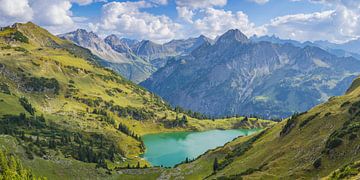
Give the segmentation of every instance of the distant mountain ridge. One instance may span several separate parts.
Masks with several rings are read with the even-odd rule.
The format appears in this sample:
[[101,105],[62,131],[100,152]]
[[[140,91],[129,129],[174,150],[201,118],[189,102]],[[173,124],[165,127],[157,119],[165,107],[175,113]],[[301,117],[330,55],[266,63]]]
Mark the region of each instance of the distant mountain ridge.
[[212,40],[204,36],[200,36],[197,38],[191,38],[183,40],[174,40],[164,44],[158,44],[149,40],[144,40],[140,41],[124,38],[120,39],[117,35],[110,35],[103,39],[94,33],[81,29],[71,32],[59,35],[63,39],[70,40],[78,45],[89,49],[96,55],[103,59],[102,64],[103,65],[116,71],[128,79],[138,83],[146,79],[159,68],[165,65],[169,59],[176,56],[189,54],[193,50],[200,46],[206,42],[211,42]]
[[278,44],[284,44],[288,43],[298,47],[302,47],[311,46],[319,47],[331,53],[340,57],[348,57],[352,56],[358,59],[360,59],[360,40],[356,40],[350,41],[346,43],[341,44],[337,44],[326,41],[317,41],[311,42],[309,41],[301,42],[289,39],[280,39],[280,38],[275,36],[275,35],[270,36],[264,35],[266,36],[259,36],[261,37],[256,36],[252,36],[250,39],[255,42],[265,41]]
[[330,97],[344,93],[351,82],[360,72],[360,61],[352,57],[338,57],[316,46],[309,46],[299,47],[289,43],[273,43],[265,41],[258,41],[250,40],[238,30],[230,30],[218,38],[214,44],[207,43],[196,49],[187,56],[178,57],[156,72],[148,79],[140,84],[153,92],[157,93],[172,104],[215,116],[234,114],[255,114],[267,117],[286,117],[295,112],[304,111],[326,100]]

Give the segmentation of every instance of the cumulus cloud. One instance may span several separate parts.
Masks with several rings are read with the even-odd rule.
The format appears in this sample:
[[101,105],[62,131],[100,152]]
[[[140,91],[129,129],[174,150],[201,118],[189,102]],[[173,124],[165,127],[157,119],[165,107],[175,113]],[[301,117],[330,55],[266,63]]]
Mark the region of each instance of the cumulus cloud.
[[168,0],[151,0],[149,1],[158,5],[167,5],[168,4]]
[[322,3],[332,9],[327,11],[317,12],[306,14],[296,14],[283,16],[272,19],[270,23],[264,25],[268,30],[269,33],[278,35],[283,38],[289,38],[303,41],[310,40],[329,40],[333,42],[343,42],[360,37],[360,16],[360,1],[356,0],[310,0],[310,2],[317,3]]
[[[12,24],[16,22],[24,22],[31,21],[37,24],[46,28],[54,33],[62,33],[71,30],[75,29],[77,27],[84,27],[84,22],[87,19],[83,17],[74,17],[72,14],[71,9],[73,2],[82,6],[90,4],[96,2],[106,2],[106,0],[45,0],[0,0],[0,26],[6,26]],[[159,1],[165,1],[163,0],[156,0]]]
[[232,11],[228,11],[217,9],[211,8],[207,8],[204,13],[203,17],[194,21],[193,27],[198,33],[203,34],[212,38],[214,38],[218,35],[223,33],[230,29],[239,29],[244,33],[249,36],[256,34],[259,35],[263,35],[266,33],[266,29],[262,27],[256,27],[254,23],[250,22],[250,21],[247,15],[241,11],[234,13]]
[[0,5],[1,3],[0,10],[0,25],[6,25],[10,23],[18,21],[22,22],[31,20],[33,17],[33,11],[30,6],[27,0],[0,0]]
[[57,0],[47,1],[49,0],[36,0],[31,3],[31,6],[35,14],[35,16],[34,21],[45,26],[62,25],[70,25],[74,22],[73,21],[71,17],[71,11],[70,13],[71,4],[69,1]]
[[219,6],[225,6],[227,4],[227,0],[176,0],[176,5],[182,7],[187,7],[191,9],[208,8],[208,7]]
[[[158,7],[169,4],[169,0],[142,0],[104,3],[101,10],[102,14],[99,20],[88,19],[85,17],[75,17],[71,11],[72,4],[77,4],[83,6],[96,2],[107,2],[104,0],[0,0],[0,26],[9,25],[15,22],[21,22],[32,21],[46,28],[54,33],[62,33],[73,30],[77,28],[88,28],[101,34],[106,35],[112,33],[128,37],[139,39],[149,39],[159,42],[163,42],[175,38],[177,39],[197,36],[201,34],[214,38],[228,30],[236,28],[239,29],[249,36],[253,35],[274,34],[283,38],[289,38],[302,41],[309,40],[329,40],[335,42],[342,42],[360,37],[360,0],[289,0],[292,1],[306,1],[314,3],[322,4],[326,10],[318,12],[303,14],[293,14],[277,17],[264,24],[259,26],[252,23],[244,12],[240,11],[227,11],[222,8],[227,4],[227,0],[174,0],[179,18],[173,19],[165,15],[157,15],[147,12],[146,8]],[[261,4],[267,3],[270,0],[246,0]]]
[[97,31],[104,31],[126,36],[138,39],[149,39],[154,40],[158,42],[162,42],[167,41],[176,37],[180,35],[179,32],[181,25],[172,21],[170,18],[164,15],[155,15],[145,12],[140,9],[152,7],[155,5],[146,1],[139,1],[137,2],[113,2],[105,4],[102,8],[102,15],[101,22],[96,24],[92,25],[92,28]]
[[94,1],[92,0],[72,0],[70,1],[78,4],[81,5],[87,5],[92,3]]
[[82,6],[92,4],[90,3],[99,2],[107,2],[107,0],[70,0],[70,2],[75,3],[76,3]]
[[264,4],[270,1],[268,0],[250,0],[248,1],[254,2],[258,4]]
[[192,10],[185,6],[179,7],[180,6],[176,7],[178,14],[178,16],[186,22],[190,23],[194,23],[193,22],[192,20],[195,13]]

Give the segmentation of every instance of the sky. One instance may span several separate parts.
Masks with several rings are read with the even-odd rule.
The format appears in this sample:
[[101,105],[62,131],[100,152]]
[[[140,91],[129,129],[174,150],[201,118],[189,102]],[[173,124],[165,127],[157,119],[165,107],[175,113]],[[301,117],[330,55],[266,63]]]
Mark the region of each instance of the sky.
[[140,40],[146,39],[161,43],[176,39],[183,39],[204,35],[211,38],[215,38],[230,29],[238,29],[248,36],[276,35],[281,38],[302,41],[326,40],[338,43],[360,38],[360,0],[0,0],[0,26],[6,26],[14,23],[31,21],[45,28],[55,34],[70,32],[80,28],[92,31],[102,36],[113,34],[123,37]]

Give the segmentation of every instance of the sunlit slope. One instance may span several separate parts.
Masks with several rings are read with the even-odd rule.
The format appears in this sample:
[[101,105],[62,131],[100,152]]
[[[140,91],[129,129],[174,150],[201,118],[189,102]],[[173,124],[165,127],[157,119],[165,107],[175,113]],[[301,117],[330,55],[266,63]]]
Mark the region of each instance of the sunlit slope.
[[[358,84],[359,79],[356,79],[346,95],[331,98],[328,102],[315,107],[307,112],[295,115],[287,120],[250,137],[239,138],[223,147],[209,152],[204,155],[197,160],[191,163],[182,165],[163,174],[172,177],[184,177],[194,179],[237,179],[241,178],[248,179],[276,179],[281,178],[286,179],[331,177],[335,179],[345,177],[358,177],[360,171],[358,163],[352,164],[360,159],[360,153],[359,149],[360,145],[360,88]],[[215,173],[213,166],[215,158],[219,160]]]
[[[171,131],[181,131],[215,129],[246,128],[264,128],[274,123],[269,121],[243,117],[215,120],[198,120],[178,111],[176,112],[158,97],[109,70],[102,68],[97,64],[98,58],[91,54],[89,50],[77,46],[67,41],[62,40],[30,22],[25,24],[17,24],[0,30],[0,133],[9,135],[17,139],[19,143],[17,148],[24,149],[26,157],[19,158],[38,175],[63,178],[68,178],[69,173],[60,173],[72,168],[77,164],[81,164],[84,168],[75,169],[74,173],[79,175],[97,167],[102,167],[109,170],[119,167],[136,166],[139,162],[142,166],[150,165],[139,156],[144,150],[140,136],[144,134]],[[59,165],[56,161],[59,157],[63,163]],[[8,149],[7,145],[1,144],[4,148]]]

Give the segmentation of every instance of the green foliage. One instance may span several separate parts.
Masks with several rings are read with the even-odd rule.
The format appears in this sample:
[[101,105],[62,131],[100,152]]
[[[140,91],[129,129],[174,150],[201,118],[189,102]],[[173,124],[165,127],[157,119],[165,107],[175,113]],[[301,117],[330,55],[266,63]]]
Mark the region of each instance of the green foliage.
[[0,92],[7,94],[9,94],[10,96],[11,92],[8,85],[5,83],[0,83]]
[[178,106],[176,106],[173,110],[178,113],[182,113],[187,115],[193,118],[200,119],[200,120],[203,119],[211,119],[211,118],[205,115],[198,112],[194,112],[190,110],[186,110]]
[[350,104],[352,104],[348,101],[344,102],[343,105],[342,103],[340,107],[342,108],[349,105]]
[[219,168],[219,163],[217,158],[215,158],[213,164],[213,171],[216,172]]
[[0,179],[7,180],[17,179],[28,180],[34,180],[39,179],[37,180],[45,179],[47,178],[38,177],[40,178],[35,177],[32,172],[24,168],[23,167],[19,160],[13,155],[6,152],[7,151],[0,150]]
[[28,52],[27,49],[26,49],[22,47],[14,47],[14,50],[17,51],[27,53]]
[[351,179],[351,178],[360,174],[360,163],[359,161],[357,162],[351,163],[345,166],[331,174],[330,178],[328,179],[334,180],[347,179]]
[[242,143],[237,146],[229,153],[225,156],[225,160],[220,163],[219,164],[218,170],[222,170],[223,169],[228,165],[232,163],[235,159],[236,158],[242,155],[251,148],[253,143],[255,142],[267,132],[267,130],[265,130],[260,133],[256,135],[248,140]]
[[300,123],[299,127],[302,128],[303,127],[318,116],[320,113],[321,112],[317,113],[313,115],[312,115],[305,120]]
[[54,91],[55,94],[59,94],[60,86],[59,82],[54,78],[50,78],[40,77],[41,78],[33,77],[29,77],[31,78],[26,78],[25,81],[24,86],[27,91],[43,92],[46,91],[50,90]]
[[[343,144],[345,138],[343,137],[347,136],[349,140],[353,140],[358,137],[358,133],[360,132],[360,101],[354,103],[350,106],[348,111],[351,117],[346,121],[344,123],[342,127],[343,128],[338,129],[331,134],[327,140],[324,152],[329,153],[329,151]],[[345,104],[349,105],[351,104],[347,103]]]
[[257,168],[249,168],[242,172],[241,173],[229,176],[222,176],[216,179],[221,180],[239,180],[243,179],[242,176],[244,176],[252,174],[258,171],[261,171],[262,168],[268,164],[263,164]]
[[110,110],[116,114],[120,117],[129,117],[129,116],[136,120],[146,120],[151,119],[155,117],[155,115],[153,111],[146,110],[145,108],[138,108],[127,106],[129,107],[123,107],[116,105],[117,106],[112,106],[111,105]]
[[15,40],[25,43],[29,43],[29,39],[24,35],[20,32],[19,31],[15,31],[15,32],[11,34],[11,38],[13,38]]
[[343,140],[341,138],[335,137],[330,139],[329,139],[326,144],[326,148],[330,150],[335,148],[339,146],[343,143]]
[[4,32],[9,32],[7,33],[6,33],[2,36],[9,40],[13,40],[25,43],[29,43],[29,39],[22,33],[13,28],[9,27],[7,27],[1,30]]
[[280,133],[280,136],[284,136],[289,133],[292,129],[293,128],[296,126],[296,122],[295,118],[291,117],[287,120],[287,121],[285,125]]
[[34,115],[36,110],[35,109],[28,100],[27,98],[23,97],[19,98],[20,105],[21,104],[24,108],[24,109],[32,115]]
[[122,123],[120,123],[118,127],[118,130],[122,132],[127,135],[132,137],[139,141],[142,141],[141,137],[137,135],[132,131],[124,124]]
[[107,89],[105,90],[106,94],[107,94],[112,97],[114,97],[116,94],[124,92],[120,89],[118,88],[114,88],[112,89]]
[[319,158],[315,160],[313,164],[314,168],[318,169],[319,168],[321,167],[322,163],[321,158]]
[[114,146],[111,140],[102,135],[92,133],[78,132],[72,132],[65,130],[58,129],[56,126],[47,125],[44,116],[34,117],[36,116],[26,117],[25,113],[17,116],[7,115],[2,118],[0,122],[0,134],[5,134],[14,136],[20,139],[29,157],[34,153],[37,155],[42,157],[48,153],[47,149],[59,150],[66,156],[72,157],[80,161],[96,163],[101,163],[108,159],[113,161],[116,157],[123,156],[123,152]]
[[176,119],[173,121],[169,121],[165,119],[164,119],[165,121],[163,122],[165,126],[165,127],[169,128],[180,127],[186,127],[188,122],[187,117],[186,115],[183,115],[182,118],[179,118],[177,114],[176,116]]

